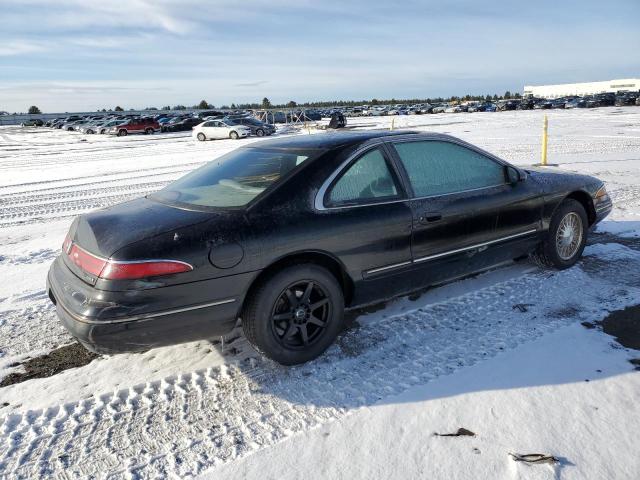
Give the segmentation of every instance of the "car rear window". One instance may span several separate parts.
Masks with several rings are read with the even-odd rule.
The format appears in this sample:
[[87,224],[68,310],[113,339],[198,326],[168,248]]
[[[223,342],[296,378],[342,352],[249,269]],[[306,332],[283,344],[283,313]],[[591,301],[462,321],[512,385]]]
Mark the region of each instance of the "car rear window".
[[309,159],[318,155],[319,151],[306,149],[297,151],[265,148],[241,148],[210,162],[148,197],[166,204],[220,208],[243,207],[276,183],[289,172]]

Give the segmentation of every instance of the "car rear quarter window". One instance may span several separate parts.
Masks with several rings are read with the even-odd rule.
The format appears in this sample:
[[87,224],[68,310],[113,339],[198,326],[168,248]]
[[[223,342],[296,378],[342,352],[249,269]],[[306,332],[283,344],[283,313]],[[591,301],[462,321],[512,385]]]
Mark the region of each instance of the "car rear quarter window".
[[396,142],[394,146],[411,182],[416,197],[434,196],[500,185],[505,183],[505,175],[503,165],[475,151],[454,143],[438,141]]
[[298,151],[248,147],[233,151],[209,163],[153,194],[149,198],[169,204],[221,208],[245,206],[255,198],[280,180],[299,165],[319,152],[304,150]]
[[335,206],[367,203],[399,197],[398,188],[384,156],[378,147],[364,154],[351,165],[338,179],[331,188],[328,195],[328,206]]

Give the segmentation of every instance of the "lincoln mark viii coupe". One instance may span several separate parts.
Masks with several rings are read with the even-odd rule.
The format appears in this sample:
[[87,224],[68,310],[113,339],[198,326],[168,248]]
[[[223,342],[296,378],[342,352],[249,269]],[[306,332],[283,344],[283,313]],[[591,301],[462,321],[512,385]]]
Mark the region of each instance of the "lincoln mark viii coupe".
[[561,269],[573,266],[582,254],[589,229],[611,212],[612,204],[602,181],[588,176],[520,168],[463,141],[448,135],[383,131],[370,131],[288,137],[258,142],[237,149],[209,163],[151,195],[77,217],[48,275],[48,293],[64,326],[88,349],[102,353],[128,352],[225,335],[241,320],[246,337],[264,355],[285,365],[313,360],[330,346],[343,327],[343,310],[384,300],[486,269],[509,260],[532,256],[540,265]]

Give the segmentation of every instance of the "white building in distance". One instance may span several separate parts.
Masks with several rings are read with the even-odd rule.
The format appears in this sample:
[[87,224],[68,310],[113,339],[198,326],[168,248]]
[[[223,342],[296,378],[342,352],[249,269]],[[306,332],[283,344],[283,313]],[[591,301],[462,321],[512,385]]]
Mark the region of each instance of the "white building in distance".
[[590,95],[609,92],[614,93],[622,91],[640,91],[640,78],[632,79],[619,79],[607,81],[550,85],[532,86],[524,86],[524,96],[531,96],[541,98],[554,98],[577,95],[578,96]]

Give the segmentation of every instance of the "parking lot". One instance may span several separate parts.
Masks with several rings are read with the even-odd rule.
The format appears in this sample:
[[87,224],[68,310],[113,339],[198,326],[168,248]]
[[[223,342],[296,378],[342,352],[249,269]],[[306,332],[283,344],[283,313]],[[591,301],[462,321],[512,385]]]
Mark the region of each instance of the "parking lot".
[[[289,370],[259,357],[240,335],[158,349],[143,353],[91,358],[77,366],[72,358],[55,374],[0,387],[0,472],[9,477],[33,478],[45,475],[94,475],[149,478],[207,474],[220,478],[237,478],[265,468],[274,479],[281,474],[277,461],[310,448],[337,449],[349,439],[349,429],[376,428],[365,416],[370,409],[388,409],[391,420],[422,401],[423,436],[404,448],[417,458],[427,454],[418,447],[435,441],[432,433],[475,423],[486,428],[470,444],[452,446],[462,457],[475,448],[482,451],[480,472],[502,478],[514,472],[501,459],[508,448],[550,449],[570,462],[562,467],[573,478],[631,478],[640,468],[632,438],[640,426],[640,414],[631,394],[640,387],[640,380],[629,361],[640,356],[639,352],[621,346],[599,328],[587,329],[614,312],[637,304],[640,292],[640,107],[614,107],[362,117],[348,119],[354,129],[388,128],[447,133],[469,141],[519,166],[539,163],[543,115],[549,118],[549,160],[559,168],[594,175],[605,181],[615,208],[593,236],[578,267],[560,272],[544,271],[527,262],[511,264],[484,274],[350,314],[350,327],[321,359]],[[11,281],[0,283],[0,379],[24,371],[24,364],[74,342],[59,323],[44,290],[45,276],[75,215],[148,194],[205,163],[258,138],[196,142],[189,131],[154,135],[93,135],[40,127],[0,126],[0,276]],[[397,451],[379,452],[380,459],[339,458],[324,470],[325,478],[340,478],[342,469],[359,468],[380,479]],[[492,412],[464,410],[469,395],[483,395]],[[333,135],[323,130],[298,127],[275,135]],[[563,424],[576,408],[585,410],[586,423],[568,427]],[[437,471],[443,475],[457,467],[452,461]],[[374,450],[374,439],[360,438],[363,445]],[[428,451],[433,462],[441,445]],[[511,408],[507,416],[501,402],[508,401]],[[255,463],[247,464],[248,454],[254,454]],[[615,465],[616,454],[625,460]]]

